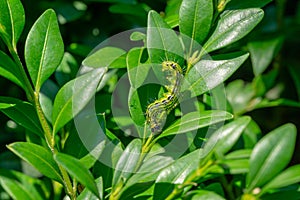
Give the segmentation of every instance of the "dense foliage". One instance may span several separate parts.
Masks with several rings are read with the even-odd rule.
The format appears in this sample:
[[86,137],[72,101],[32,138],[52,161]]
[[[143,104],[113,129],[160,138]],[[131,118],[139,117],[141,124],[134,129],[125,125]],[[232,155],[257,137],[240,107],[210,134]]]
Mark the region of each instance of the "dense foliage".
[[[300,127],[299,119],[300,103],[300,61],[298,57],[300,24],[300,4],[295,1],[247,0],[172,0],[166,1],[116,0],[56,1],[37,1],[33,6],[32,1],[0,0],[0,84],[2,88],[0,95],[0,145],[0,199],[64,199],[195,199],[300,199],[300,150],[297,145],[297,131]],[[176,73],[161,63],[169,60],[177,69]]]

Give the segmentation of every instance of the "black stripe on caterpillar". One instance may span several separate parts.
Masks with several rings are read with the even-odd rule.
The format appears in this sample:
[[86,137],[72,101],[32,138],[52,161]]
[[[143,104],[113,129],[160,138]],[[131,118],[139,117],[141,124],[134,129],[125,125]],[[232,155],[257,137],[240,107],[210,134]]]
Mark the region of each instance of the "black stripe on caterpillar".
[[153,134],[157,134],[161,132],[165,123],[167,116],[171,110],[175,108],[177,106],[178,102],[178,97],[180,89],[181,82],[182,76],[182,70],[180,66],[176,62],[170,61],[164,61],[162,64],[162,70],[166,72],[167,75],[166,78],[168,80],[169,84],[165,85],[166,90],[167,88],[167,93],[164,94],[163,97],[155,101],[147,106],[146,115],[146,121],[147,123],[150,127],[150,129]]

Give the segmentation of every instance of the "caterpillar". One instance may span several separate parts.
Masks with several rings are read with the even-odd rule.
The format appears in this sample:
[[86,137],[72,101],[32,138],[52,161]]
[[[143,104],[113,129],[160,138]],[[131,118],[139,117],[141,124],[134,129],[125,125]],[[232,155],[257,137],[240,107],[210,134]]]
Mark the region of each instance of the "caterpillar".
[[166,72],[166,79],[167,79],[169,83],[164,87],[168,90],[167,91],[163,96],[163,97],[155,101],[147,106],[146,115],[146,121],[147,123],[150,127],[151,133],[156,134],[162,132],[163,127],[168,115],[170,111],[176,107],[178,103],[178,97],[180,89],[182,74],[182,70],[180,66],[176,62],[170,61],[164,61],[162,64],[162,71]]

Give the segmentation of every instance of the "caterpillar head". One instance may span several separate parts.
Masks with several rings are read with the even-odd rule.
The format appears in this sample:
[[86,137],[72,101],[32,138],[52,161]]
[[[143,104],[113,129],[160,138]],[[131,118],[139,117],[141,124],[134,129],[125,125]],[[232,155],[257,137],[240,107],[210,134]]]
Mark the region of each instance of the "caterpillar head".
[[172,69],[178,71],[180,73],[182,73],[182,69],[181,69],[180,65],[173,61],[163,61],[162,66],[163,70],[168,70]]

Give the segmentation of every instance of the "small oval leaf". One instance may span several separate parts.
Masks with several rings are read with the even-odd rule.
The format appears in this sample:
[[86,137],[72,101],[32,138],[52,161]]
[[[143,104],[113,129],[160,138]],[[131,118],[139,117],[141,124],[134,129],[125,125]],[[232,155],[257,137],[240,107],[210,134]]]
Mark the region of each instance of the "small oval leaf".
[[105,68],[98,68],[79,77],[70,81],[61,88],[58,93],[55,99],[53,107],[53,113],[52,117],[53,127],[53,132],[54,134],[58,131],[67,123],[79,113],[90,100],[93,96],[100,81],[107,69]]
[[224,60],[202,60],[197,63],[188,73],[182,87],[182,91],[188,90],[193,91],[192,94],[196,96],[200,95],[212,89],[223,82],[228,78],[241,66],[244,61],[248,58],[249,54],[244,54],[244,55],[230,59]]
[[54,155],[54,159],[70,173],[71,175],[72,176],[90,190],[97,196],[99,197],[99,193],[95,182],[93,176],[89,170],[77,159],[69,155],[61,153],[58,153]]
[[34,133],[42,137],[44,137],[44,133],[42,129],[35,109],[32,104],[29,103],[21,100],[9,97],[0,97],[0,110],[6,115],[20,125]]
[[[234,145],[236,142],[240,137],[242,133],[247,126],[251,120],[251,118],[247,116],[244,116],[233,121],[220,128],[215,132],[213,134],[207,141],[204,148],[204,151],[210,151],[213,150],[219,153],[224,154],[228,152]],[[206,150],[205,150],[206,148],[207,147],[210,149]]]
[[158,13],[152,10],[148,15],[147,38],[147,47],[149,55],[151,62],[156,64],[160,63],[164,60],[177,61],[181,66],[183,63],[183,59],[184,55],[182,46],[178,37],[175,32],[171,29],[161,17]]
[[0,75],[4,77],[13,82],[19,86],[24,89],[24,85],[23,84],[24,82],[22,77],[17,66],[16,65],[8,55],[1,51],[0,52]]
[[176,134],[184,133],[190,131],[196,130],[216,123],[230,119],[233,117],[230,113],[223,111],[209,110],[211,111],[203,111],[200,113],[197,111],[189,113],[183,116],[178,120],[170,126],[159,135],[157,139],[171,135]]
[[114,190],[117,185],[121,182],[123,181],[127,181],[127,180],[136,169],[136,165],[141,155],[141,151],[142,145],[141,140],[137,139],[135,139],[128,145],[117,162],[113,178],[112,186],[112,190]]
[[[101,67],[107,67],[111,66],[112,63],[121,58],[121,56],[127,54],[125,53],[127,52],[122,49],[114,47],[105,47],[98,50],[83,60],[82,64],[88,67],[98,68]],[[123,66],[119,66],[119,68],[124,68],[127,66],[125,65]]]
[[32,143],[24,142],[17,142],[10,144],[7,146],[10,150],[21,158],[26,161],[32,165],[39,171],[46,176],[57,181],[61,183],[63,183],[62,177],[61,177],[58,166],[54,160],[50,151],[41,146]]
[[195,41],[201,44],[201,43],[206,37],[209,32],[213,15],[213,1],[201,0],[183,0],[180,9],[179,16],[180,14],[179,20],[179,24],[180,32],[190,37],[192,43],[188,46],[185,48],[189,49],[193,49],[193,42]]
[[31,29],[27,37],[25,45],[25,59],[28,71],[32,81],[37,91],[39,91],[42,85],[52,74],[56,69],[60,63],[64,53],[64,47],[61,35],[59,29],[56,16],[53,10],[49,9],[42,14],[34,24]]
[[203,48],[207,53],[224,47],[237,41],[242,38],[250,32],[262,19],[264,14],[263,10],[256,8],[249,8],[251,9],[246,9],[232,10],[224,11],[217,25],[217,26],[212,35],[204,45]]
[[299,183],[300,181],[300,166],[299,164],[290,167],[282,172],[277,176],[274,178],[267,184],[262,188],[262,190],[261,194],[269,190],[276,189],[288,186],[294,184]]
[[283,169],[284,169],[289,162],[292,156],[295,147],[296,137],[296,129],[294,125],[290,124],[286,124],[276,129],[269,133],[258,142],[254,148],[250,158],[250,170],[246,180],[247,180],[247,188],[249,192],[256,187],[260,187],[266,183],[274,177]]

